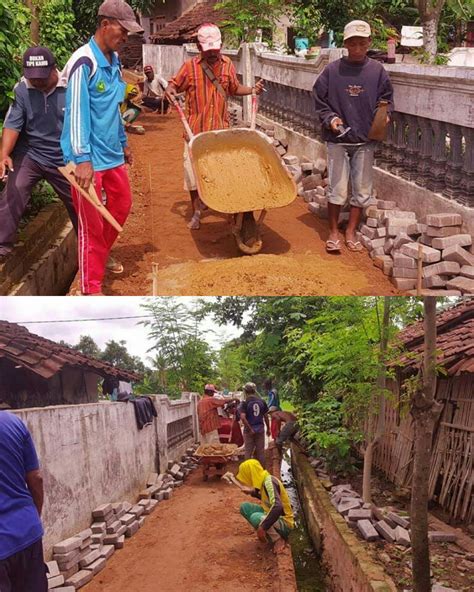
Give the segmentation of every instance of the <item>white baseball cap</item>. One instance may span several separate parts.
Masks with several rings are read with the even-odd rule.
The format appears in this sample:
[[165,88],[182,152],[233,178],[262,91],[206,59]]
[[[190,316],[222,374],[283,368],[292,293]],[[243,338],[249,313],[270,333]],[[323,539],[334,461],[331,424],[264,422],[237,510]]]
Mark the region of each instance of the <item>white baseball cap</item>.
[[198,41],[201,46],[203,52],[211,50],[220,50],[222,46],[222,41],[220,29],[216,25],[212,24],[203,24],[199,29],[197,33]]
[[366,38],[371,36],[371,30],[370,26],[367,22],[360,20],[355,20],[348,23],[344,28],[344,41],[352,37],[366,37]]

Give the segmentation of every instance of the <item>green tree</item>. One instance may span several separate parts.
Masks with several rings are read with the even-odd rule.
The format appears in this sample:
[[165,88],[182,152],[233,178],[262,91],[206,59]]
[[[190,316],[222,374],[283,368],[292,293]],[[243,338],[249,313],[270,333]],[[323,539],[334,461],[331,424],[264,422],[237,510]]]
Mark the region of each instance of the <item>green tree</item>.
[[222,24],[226,31],[239,42],[254,40],[258,29],[266,29],[273,30],[277,21],[287,9],[285,0],[222,0],[216,5],[216,9],[223,11],[227,18],[223,20]]
[[100,349],[92,337],[88,335],[81,335],[79,341],[73,348],[79,351],[83,354],[97,359],[101,359],[102,353]]
[[[103,0],[73,0],[73,8],[75,16],[76,28],[80,38],[81,42],[85,42],[92,35],[93,35],[96,29],[98,9]],[[127,0],[137,14],[146,14],[155,5],[155,0]]]
[[59,68],[62,69],[73,52],[79,44],[75,26],[75,18],[72,8],[72,0],[42,0],[38,16],[39,28],[39,40],[40,44],[47,47],[52,51],[56,58]]
[[31,19],[31,13],[24,5],[13,0],[3,0],[0,4],[0,123],[1,123],[10,103],[13,98],[13,88],[20,78],[22,70],[21,56],[30,43],[30,38],[29,27]]
[[141,374],[143,374],[145,370],[145,366],[139,357],[131,355],[128,351],[124,339],[118,342],[114,340],[109,340],[106,345],[100,357],[102,360],[122,369]]
[[214,354],[202,336],[199,323],[202,316],[200,308],[191,309],[175,298],[156,298],[141,306],[151,314],[152,318],[139,323],[149,328],[149,339],[152,345],[148,351],[153,352],[153,358],[159,361],[166,373],[166,393],[176,397],[184,390],[202,390],[203,385],[215,376],[214,367]]

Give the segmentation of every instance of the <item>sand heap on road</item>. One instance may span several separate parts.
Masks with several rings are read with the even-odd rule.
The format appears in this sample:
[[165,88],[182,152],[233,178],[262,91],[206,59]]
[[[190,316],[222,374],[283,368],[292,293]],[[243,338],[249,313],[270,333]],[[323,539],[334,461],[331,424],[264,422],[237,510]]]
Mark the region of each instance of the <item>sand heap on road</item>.
[[159,271],[158,282],[159,295],[295,295],[299,296],[310,295],[353,295],[370,293],[367,277],[358,268],[356,264],[348,265],[335,258],[330,264],[314,254],[288,256],[261,254],[257,256],[196,262],[194,261],[172,265]]

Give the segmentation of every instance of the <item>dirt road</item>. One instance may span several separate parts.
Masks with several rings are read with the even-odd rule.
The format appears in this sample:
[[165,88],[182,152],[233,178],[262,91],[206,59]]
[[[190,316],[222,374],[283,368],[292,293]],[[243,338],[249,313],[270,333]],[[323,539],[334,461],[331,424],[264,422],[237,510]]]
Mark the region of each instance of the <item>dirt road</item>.
[[203,483],[200,469],[196,470],[187,479],[185,485],[175,490],[171,499],[160,503],[135,536],[127,540],[124,548],[115,552],[105,567],[84,590],[90,592],[163,592],[191,590],[195,592],[214,590],[221,592],[246,592],[271,591],[276,572],[274,554],[264,545],[259,543],[251,528],[239,514],[239,504],[247,498],[236,488],[214,478]]
[[149,114],[141,117],[139,121],[147,130],[144,136],[130,135],[130,141],[136,161],[130,173],[134,190],[134,206],[122,235],[113,250],[113,255],[123,262],[126,272],[121,276],[108,276],[104,285],[104,293],[114,295],[136,295],[151,294],[152,286],[151,272],[153,260],[159,264],[159,294],[164,295],[343,295],[377,295],[398,293],[379,269],[375,268],[366,253],[352,253],[344,249],[340,256],[328,255],[323,247],[327,234],[327,225],[309,213],[300,197],[288,207],[269,211],[263,227],[263,248],[260,255],[250,257],[241,255],[235,245],[226,217],[209,211],[204,213],[200,231],[189,231],[186,225],[190,218],[190,206],[188,194],[183,188],[182,152],[183,146],[181,123],[174,114],[166,116]]

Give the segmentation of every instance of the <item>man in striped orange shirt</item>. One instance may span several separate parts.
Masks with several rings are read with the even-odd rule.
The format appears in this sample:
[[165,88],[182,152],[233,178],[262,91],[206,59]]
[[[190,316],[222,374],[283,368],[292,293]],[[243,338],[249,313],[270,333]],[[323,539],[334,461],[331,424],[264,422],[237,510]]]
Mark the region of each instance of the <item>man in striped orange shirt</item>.
[[[192,131],[195,135],[201,132],[229,128],[227,102],[228,96],[241,96],[250,95],[254,91],[259,95],[263,89],[263,84],[260,80],[253,88],[241,85],[238,80],[235,68],[230,58],[221,54],[222,41],[220,29],[215,24],[203,24],[197,34],[200,55],[185,62],[178,72],[171,80],[165,92],[172,97],[185,91],[188,120]],[[188,226],[191,230],[200,228],[201,205],[186,143],[184,153],[184,165],[185,187],[190,193],[193,211],[193,216]]]

